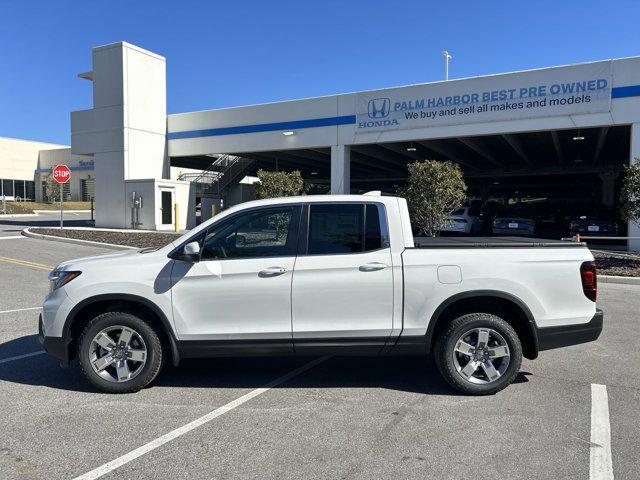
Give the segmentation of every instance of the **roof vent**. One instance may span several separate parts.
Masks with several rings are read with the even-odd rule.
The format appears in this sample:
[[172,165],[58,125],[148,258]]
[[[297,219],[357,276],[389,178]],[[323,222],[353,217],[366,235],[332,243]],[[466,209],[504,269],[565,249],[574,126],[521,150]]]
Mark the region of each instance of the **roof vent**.
[[365,196],[381,196],[382,194],[382,192],[380,191],[370,191],[363,194]]

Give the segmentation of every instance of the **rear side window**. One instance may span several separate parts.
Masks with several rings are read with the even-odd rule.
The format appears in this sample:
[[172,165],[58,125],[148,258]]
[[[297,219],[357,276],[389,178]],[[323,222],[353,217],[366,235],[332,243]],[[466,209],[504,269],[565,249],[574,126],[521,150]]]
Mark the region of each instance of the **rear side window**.
[[384,209],[380,206],[372,204],[348,204],[311,205],[309,219],[308,254],[325,254],[358,253],[389,247],[388,231]]

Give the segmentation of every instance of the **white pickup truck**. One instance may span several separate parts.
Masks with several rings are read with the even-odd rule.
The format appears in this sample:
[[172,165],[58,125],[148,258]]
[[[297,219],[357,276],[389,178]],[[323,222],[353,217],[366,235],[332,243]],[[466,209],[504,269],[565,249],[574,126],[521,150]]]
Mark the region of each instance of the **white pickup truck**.
[[224,356],[349,354],[366,355],[431,354],[448,384],[467,394],[492,394],[506,387],[517,376],[523,355],[532,360],[542,350],[596,340],[602,330],[603,314],[596,307],[597,280],[593,256],[583,243],[510,238],[434,238],[415,246],[405,199],[375,195],[351,196],[306,196],[248,202],[226,210],[163,248],[115,253],[64,262],[50,273],[51,292],[44,302],[40,323],[40,339],[45,349],[65,366],[75,357],[88,380],[102,391],[120,393],[136,391],[150,384],[167,361],[177,366],[181,358]]

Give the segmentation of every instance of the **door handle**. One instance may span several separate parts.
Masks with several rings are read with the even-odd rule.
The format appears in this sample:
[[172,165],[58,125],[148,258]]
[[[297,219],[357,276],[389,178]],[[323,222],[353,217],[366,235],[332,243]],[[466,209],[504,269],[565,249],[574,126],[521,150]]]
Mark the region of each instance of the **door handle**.
[[257,275],[262,278],[268,277],[272,277],[281,275],[287,272],[288,271],[287,269],[282,267],[275,266],[273,267],[269,267],[265,269],[260,271]]
[[377,262],[370,262],[359,267],[359,270],[363,272],[367,272],[376,271],[384,269],[388,267],[388,265],[383,263]]

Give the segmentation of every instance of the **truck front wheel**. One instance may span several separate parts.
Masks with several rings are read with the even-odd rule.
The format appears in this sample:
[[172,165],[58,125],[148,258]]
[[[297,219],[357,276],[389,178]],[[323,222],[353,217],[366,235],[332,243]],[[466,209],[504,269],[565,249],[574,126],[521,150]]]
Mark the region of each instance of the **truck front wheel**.
[[470,313],[455,319],[442,331],[436,341],[434,353],[437,366],[444,379],[455,389],[465,394],[480,395],[494,394],[512,383],[519,371],[522,359],[522,347],[518,335],[507,322],[495,315],[486,313]]
[[127,312],[112,311],[97,316],[86,325],[79,338],[77,355],[81,369],[85,377],[97,388],[108,393],[128,393],[138,391],[152,382],[160,371],[163,361],[162,345],[159,336],[152,326],[142,318]]

